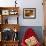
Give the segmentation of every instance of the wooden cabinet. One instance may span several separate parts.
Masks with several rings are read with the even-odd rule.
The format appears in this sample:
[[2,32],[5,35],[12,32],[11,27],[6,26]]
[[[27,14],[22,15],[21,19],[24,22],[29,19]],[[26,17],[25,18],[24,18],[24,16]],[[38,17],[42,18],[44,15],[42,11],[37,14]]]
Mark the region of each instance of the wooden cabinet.
[[[18,19],[19,18],[19,14],[18,13],[19,13],[18,10],[19,10],[19,7],[0,7],[0,32],[2,33],[0,34],[1,38],[0,39],[2,40],[0,41],[0,46],[18,46],[18,43],[19,43],[19,39],[16,40],[15,35],[18,38],[17,34],[18,35],[19,28],[21,27],[19,26]],[[13,34],[10,34],[9,32],[12,32]],[[5,32],[6,34],[4,35]],[[7,35],[6,37],[5,35]],[[9,39],[11,37],[11,39]],[[7,39],[5,40],[5,39]],[[15,34],[16,34],[16,35]],[[3,35],[4,35],[4,36]],[[3,36],[3,37],[2,36]],[[5,38],[4,37],[5,37]],[[7,40],[8,40],[8,41]]]
[[[19,7],[0,7],[0,24],[18,24],[18,18],[19,16],[18,17],[19,13],[18,15]],[[15,20],[15,21],[14,22],[14,20]]]

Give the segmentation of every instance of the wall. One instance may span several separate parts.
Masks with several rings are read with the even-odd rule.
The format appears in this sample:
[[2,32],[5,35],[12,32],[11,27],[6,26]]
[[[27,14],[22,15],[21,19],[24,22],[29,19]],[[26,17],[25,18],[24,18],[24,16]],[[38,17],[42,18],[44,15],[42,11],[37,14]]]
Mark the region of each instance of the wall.
[[[18,5],[16,5],[20,7],[19,10],[19,24],[22,26],[43,26],[44,22],[43,24],[43,9],[42,2],[44,1],[40,0],[17,0]],[[36,19],[23,19],[23,8],[36,8]],[[15,6],[15,5],[14,1],[16,0],[12,1],[14,0],[8,0],[10,1],[6,0],[0,0],[0,6],[2,7],[6,6],[4,7]],[[10,20],[10,19],[9,18],[9,20]]]

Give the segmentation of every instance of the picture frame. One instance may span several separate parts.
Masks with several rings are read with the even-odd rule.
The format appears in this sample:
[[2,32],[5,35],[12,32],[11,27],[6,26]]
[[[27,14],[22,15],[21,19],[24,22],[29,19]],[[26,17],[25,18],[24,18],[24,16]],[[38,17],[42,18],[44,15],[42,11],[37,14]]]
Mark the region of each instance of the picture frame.
[[16,15],[18,12],[17,11],[13,9],[14,10],[10,10],[9,13],[11,15]]
[[35,19],[36,17],[36,8],[24,8],[23,11],[23,18],[26,19]]
[[2,10],[2,15],[9,15],[9,10]]

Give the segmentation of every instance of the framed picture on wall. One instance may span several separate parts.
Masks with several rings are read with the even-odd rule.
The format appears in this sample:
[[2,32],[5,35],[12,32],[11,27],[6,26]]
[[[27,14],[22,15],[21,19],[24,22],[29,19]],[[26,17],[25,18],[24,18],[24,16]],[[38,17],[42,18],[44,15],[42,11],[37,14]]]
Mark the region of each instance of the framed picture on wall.
[[9,15],[9,10],[2,10],[2,15]]
[[36,8],[24,8],[23,11],[23,18],[26,19],[35,19],[36,17]]

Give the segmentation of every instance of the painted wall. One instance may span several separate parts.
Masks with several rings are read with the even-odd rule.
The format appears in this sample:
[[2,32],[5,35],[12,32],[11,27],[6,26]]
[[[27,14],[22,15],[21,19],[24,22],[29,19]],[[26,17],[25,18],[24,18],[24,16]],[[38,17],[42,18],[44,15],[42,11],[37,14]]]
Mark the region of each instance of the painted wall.
[[[17,0],[17,4],[18,2],[17,6],[21,7],[19,9],[19,24],[22,26],[43,26],[44,22],[43,24],[43,9],[42,2],[44,1],[40,0]],[[23,8],[36,8],[36,19],[24,19],[23,16]],[[2,7],[6,6],[5,7],[15,6],[15,5],[14,1],[16,0],[0,0],[0,6]],[[12,18],[12,17],[11,16],[11,18]],[[10,20],[10,19],[9,18],[9,20]]]

